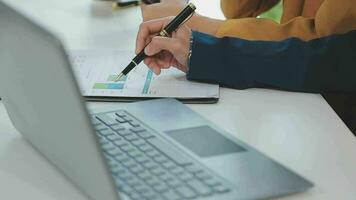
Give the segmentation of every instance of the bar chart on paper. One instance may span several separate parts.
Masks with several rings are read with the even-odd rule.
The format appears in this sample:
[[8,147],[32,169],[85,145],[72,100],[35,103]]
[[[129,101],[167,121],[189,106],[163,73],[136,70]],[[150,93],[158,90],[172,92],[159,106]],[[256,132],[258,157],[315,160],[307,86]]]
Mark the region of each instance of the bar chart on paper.
[[120,79],[120,82],[112,83],[108,83],[110,82],[114,82],[116,78],[116,75],[109,75],[106,81],[107,81],[106,83],[98,82],[94,84],[93,89],[105,89],[120,90],[124,89],[125,81],[127,80],[123,80],[121,81]]
[[115,51],[83,51],[72,51],[69,56],[82,93],[85,97],[119,97],[142,98],[158,98],[162,97],[171,98],[188,99],[201,98],[199,99],[210,98],[219,99],[219,86],[217,85],[192,82],[187,81],[184,73],[174,68],[168,70],[164,70],[161,75],[157,76],[143,64],[139,65],[124,78],[116,82],[117,74],[122,71],[130,61],[133,56],[131,52]]
[[[127,82],[127,77],[122,78],[121,80],[116,81],[117,75],[118,74],[111,74],[110,76],[109,74],[105,82],[95,82],[92,89],[95,90],[123,90],[125,85],[126,80]],[[152,80],[153,74],[153,72],[149,70],[148,69],[147,74],[144,83],[143,89],[142,90],[142,94],[146,94],[149,93],[150,84]]]

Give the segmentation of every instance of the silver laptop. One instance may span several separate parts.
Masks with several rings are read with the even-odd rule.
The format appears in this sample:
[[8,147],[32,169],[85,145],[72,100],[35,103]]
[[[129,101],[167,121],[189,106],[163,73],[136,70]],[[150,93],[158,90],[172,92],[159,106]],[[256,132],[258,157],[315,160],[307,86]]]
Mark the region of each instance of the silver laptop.
[[96,200],[143,199],[203,199],[210,200],[264,199],[304,191],[313,186],[310,182],[277,163],[224,131],[175,100],[171,99],[154,100],[137,103],[123,104],[114,107],[88,112],[80,93],[64,49],[58,39],[45,30],[0,1],[0,93],[9,115],[15,127],[30,143],[90,198]]

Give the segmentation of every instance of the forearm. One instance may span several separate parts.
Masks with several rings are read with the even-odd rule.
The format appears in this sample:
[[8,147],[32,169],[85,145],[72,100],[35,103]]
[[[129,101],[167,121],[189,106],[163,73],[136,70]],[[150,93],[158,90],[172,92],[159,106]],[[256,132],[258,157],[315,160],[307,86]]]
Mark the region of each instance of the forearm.
[[192,56],[190,60],[190,68],[186,78],[193,80],[219,84],[223,86],[241,89],[256,87],[268,87],[294,91],[311,92],[315,93],[326,92],[356,92],[356,79],[354,78],[356,73],[356,30],[346,34],[322,38],[306,42],[295,38],[277,42],[249,41],[236,38],[218,38],[195,32],[193,34]]
[[212,35],[216,35],[217,32],[224,21],[207,17],[197,14],[195,14],[187,23],[187,24],[190,28],[194,30]]

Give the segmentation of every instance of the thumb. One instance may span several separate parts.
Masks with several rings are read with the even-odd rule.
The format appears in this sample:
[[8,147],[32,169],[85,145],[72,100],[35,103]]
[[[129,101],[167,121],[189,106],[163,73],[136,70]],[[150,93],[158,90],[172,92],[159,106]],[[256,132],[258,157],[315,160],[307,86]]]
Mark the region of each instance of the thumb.
[[173,38],[170,38],[157,36],[152,39],[152,40],[147,46],[145,49],[145,54],[148,56],[152,56],[162,51],[163,50],[165,50],[169,52],[174,55],[176,54],[178,50],[179,44],[177,40]]

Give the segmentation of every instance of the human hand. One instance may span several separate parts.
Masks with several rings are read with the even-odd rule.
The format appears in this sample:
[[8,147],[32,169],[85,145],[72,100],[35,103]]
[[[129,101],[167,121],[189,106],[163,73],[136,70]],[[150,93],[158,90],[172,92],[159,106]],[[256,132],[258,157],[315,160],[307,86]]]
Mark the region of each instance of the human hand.
[[145,53],[148,57],[143,61],[155,74],[159,75],[162,69],[166,69],[171,67],[171,66],[175,67],[184,72],[188,72],[188,64],[190,45],[190,40],[192,32],[187,26],[183,25],[176,31],[173,33],[171,38],[156,36],[174,17],[167,17],[165,18],[157,19],[145,22],[141,24],[137,37],[136,44],[136,55],[145,47]]
[[161,2],[159,3],[152,4],[148,5],[142,2],[141,7],[143,22],[151,20],[165,17],[170,16],[176,16],[180,11],[184,9],[187,4],[187,0],[161,0]]

